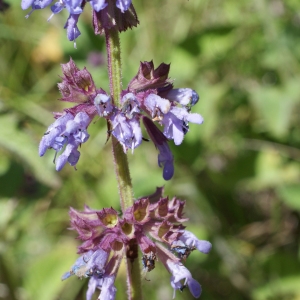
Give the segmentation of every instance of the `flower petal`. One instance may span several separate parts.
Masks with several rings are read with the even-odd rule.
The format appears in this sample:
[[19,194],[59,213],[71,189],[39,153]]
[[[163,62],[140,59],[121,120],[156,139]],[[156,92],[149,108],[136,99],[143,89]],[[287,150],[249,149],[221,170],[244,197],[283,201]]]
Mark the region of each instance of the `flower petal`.
[[66,30],[67,28],[67,35],[69,40],[72,41],[76,39],[81,33],[78,28],[77,25],[78,19],[80,15],[81,14],[70,14],[70,15],[64,27]]
[[199,298],[201,294],[202,290],[201,285],[200,286],[199,282],[192,278],[190,278],[187,280],[187,284],[191,293],[195,298]]
[[129,8],[131,4],[131,0],[117,0],[116,5],[121,11],[123,13]]
[[212,244],[209,242],[204,240],[200,240],[192,233],[186,230],[185,230],[183,234],[181,235],[179,239],[185,244],[188,246],[195,246],[197,249],[199,251],[206,254],[211,250]]
[[90,3],[94,10],[98,12],[103,9],[108,5],[106,2],[106,0],[91,0]]
[[21,8],[24,10],[28,9],[32,4],[33,4],[34,0],[22,0],[21,4]]

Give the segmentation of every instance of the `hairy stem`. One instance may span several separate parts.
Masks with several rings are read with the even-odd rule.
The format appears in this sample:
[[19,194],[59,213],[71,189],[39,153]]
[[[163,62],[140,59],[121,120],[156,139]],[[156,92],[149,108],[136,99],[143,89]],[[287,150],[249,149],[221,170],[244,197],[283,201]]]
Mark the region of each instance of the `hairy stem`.
[[127,258],[126,263],[127,271],[127,275],[128,295],[128,299],[135,300],[142,300],[141,279],[140,265],[139,262],[138,258],[132,261],[131,260]]
[[117,179],[120,198],[121,206],[123,212],[129,207],[133,205],[133,196],[131,180],[128,164],[127,156],[124,152],[122,147],[118,141],[113,135],[112,137],[112,146],[114,161],[115,171]]
[[[120,96],[122,89],[121,51],[118,31],[113,28],[105,30],[108,64],[108,69],[110,85],[110,91],[113,103],[118,107],[121,107]],[[134,202],[133,197],[133,192],[127,156],[118,140],[112,135],[112,148],[115,170],[118,186],[122,211],[124,212],[127,208],[132,206]],[[127,258],[128,292],[128,300],[142,300],[141,283],[141,276],[138,258],[137,258],[132,262]]]
[[118,30],[112,29],[107,29],[105,30],[108,64],[108,69],[110,85],[110,92],[113,99],[113,103],[120,108],[120,94],[122,90],[122,85],[121,52],[119,34]]
[[[118,107],[120,107],[120,96],[122,89],[122,81],[121,58],[121,53],[119,35],[118,31],[114,29],[106,30],[106,39],[108,62],[108,69],[110,85],[110,91],[113,103]],[[132,186],[128,163],[127,156],[124,152],[122,147],[116,138],[112,137],[113,156],[114,158],[116,176],[117,178],[119,191],[122,210],[123,212],[129,207],[133,205],[133,197]]]

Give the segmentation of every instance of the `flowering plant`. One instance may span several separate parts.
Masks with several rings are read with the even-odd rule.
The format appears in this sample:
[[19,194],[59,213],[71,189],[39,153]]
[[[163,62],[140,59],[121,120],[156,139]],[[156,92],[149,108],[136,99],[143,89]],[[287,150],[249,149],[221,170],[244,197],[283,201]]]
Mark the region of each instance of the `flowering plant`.
[[[155,68],[153,62],[141,62],[137,73],[129,83],[126,89],[122,89],[120,42],[119,33],[139,23],[131,1],[123,0],[112,0],[102,1],[92,0],[93,22],[95,34],[104,34],[106,39],[107,56],[110,87],[109,93],[101,88],[97,88],[91,74],[86,68],[80,70],[72,59],[62,66],[63,77],[58,86],[62,96],[61,101],[72,102],[74,106],[54,114],[55,121],[49,126],[41,140],[39,147],[39,155],[43,156],[49,148],[55,150],[54,161],[58,172],[68,163],[75,168],[81,155],[78,148],[84,146],[90,136],[88,129],[95,117],[105,119],[107,124],[107,142],[111,139],[113,156],[119,191],[122,216],[112,207],[96,211],[86,205],[83,211],[71,208],[70,213],[72,229],[76,230],[82,243],[78,249],[79,257],[69,271],[62,276],[63,280],[73,275],[89,278],[89,285],[86,297],[91,300],[96,288],[101,289],[99,300],[115,299],[116,291],[114,284],[122,259],[125,258],[127,263],[128,299],[142,299],[139,253],[140,249],[143,272],[151,272],[155,267],[156,261],[160,261],[171,275],[171,285],[173,289],[182,291],[187,286],[195,299],[201,295],[201,287],[184,265],[191,252],[197,250],[207,254],[212,247],[208,241],[200,240],[192,233],[186,230],[182,223],[188,220],[183,215],[184,202],[175,197],[171,199],[163,196],[163,188],[158,188],[154,194],[140,199],[134,199],[127,155],[128,150],[134,151],[142,142],[151,140],[158,150],[158,164],[163,170],[163,179],[170,180],[174,174],[174,157],[169,146],[169,140],[173,140],[175,145],[180,145],[189,130],[189,122],[203,124],[202,115],[190,112],[199,99],[197,92],[189,88],[174,88],[173,82],[169,77],[170,65],[163,63]],[[66,26],[69,40],[74,40],[81,34],[76,23],[86,4],[86,0],[72,1],[60,0],[51,6],[52,13],[56,14],[66,7],[70,14]],[[32,7],[32,11],[45,8],[51,4],[53,0],[22,0],[22,9]]]
[[[64,149],[63,153],[59,156],[56,162],[56,168],[59,172],[68,161],[71,166],[76,166],[80,156],[77,148],[88,140],[87,128],[95,116],[106,118],[109,128],[109,133],[115,137],[123,147],[124,153],[129,149],[133,150],[141,144],[143,138],[140,123],[141,118],[151,140],[159,151],[158,160],[158,165],[164,168],[163,175],[165,180],[171,179],[174,173],[173,156],[168,145],[168,139],[173,139],[176,145],[180,145],[189,128],[188,122],[201,124],[204,120],[200,115],[190,113],[191,107],[196,104],[199,98],[196,92],[188,88],[180,89],[173,89],[173,85],[168,78],[169,65],[162,64],[155,70],[152,62],[141,63],[140,69],[138,73],[129,84],[127,89],[121,92],[121,108],[114,105],[111,97],[102,89],[96,89],[92,76],[86,69],[80,71],[71,59],[67,64],[62,65],[63,75],[63,81],[58,86],[62,95],[62,101],[79,103],[71,108],[67,109],[62,113],[55,113],[56,122],[50,125],[40,143],[39,153],[42,157],[49,147],[56,151],[55,157],[58,152]],[[164,126],[163,133],[155,126],[154,121]],[[147,79],[146,75],[153,73],[153,78]]]
[[94,210],[86,206],[82,213],[71,208],[70,212],[72,228],[77,231],[83,243],[79,248],[79,253],[83,254],[76,261],[71,270],[63,275],[63,280],[73,275],[90,278],[87,294],[87,300],[90,300],[97,287],[101,290],[100,299],[113,299],[116,291],[114,284],[118,269],[124,256],[131,260],[138,259],[138,246],[142,253],[143,270],[150,273],[155,267],[155,261],[160,261],[171,274],[171,285],[174,289],[174,296],[177,289],[182,291],[187,285],[193,296],[197,298],[201,295],[201,286],[193,277],[183,263],[194,249],[206,254],[211,250],[211,245],[208,241],[199,240],[180,223],[188,220],[182,215],[185,202],[175,198],[171,200],[162,197],[157,200],[163,189],[158,189],[154,195],[136,200],[132,207],[128,207],[121,218],[113,208],[105,208],[99,211]]

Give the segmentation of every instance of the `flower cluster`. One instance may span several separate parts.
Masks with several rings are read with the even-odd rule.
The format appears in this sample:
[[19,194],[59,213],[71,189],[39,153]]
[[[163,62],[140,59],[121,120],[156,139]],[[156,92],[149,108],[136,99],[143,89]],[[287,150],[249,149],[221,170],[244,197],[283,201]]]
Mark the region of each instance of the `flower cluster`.
[[78,20],[81,13],[82,13],[87,2],[89,2],[93,10],[93,23],[95,34],[102,34],[106,28],[107,29],[115,28],[120,31],[124,31],[135,26],[137,26],[138,22],[137,16],[133,6],[130,0],[77,0],[73,1],[69,0],[59,0],[53,4],[53,0],[22,0],[21,5],[22,9],[32,8],[31,12],[26,17],[27,19],[34,10],[43,9],[50,5],[52,13],[48,20],[49,21],[52,17],[54,15],[62,11],[64,8],[68,10],[69,16],[64,27],[67,31],[68,40],[73,41],[81,34],[77,26]]
[[87,293],[87,300],[91,299],[96,289],[101,289],[100,300],[114,299],[116,291],[114,283],[122,258],[127,257],[130,261],[138,258],[137,249],[139,247],[142,253],[142,261],[144,272],[151,272],[155,267],[155,263],[158,259],[171,274],[170,282],[175,294],[176,289],[181,291],[187,286],[195,299],[201,295],[201,286],[192,276],[190,272],[183,264],[194,249],[206,254],[210,251],[212,245],[208,241],[198,240],[195,235],[185,229],[181,223],[187,220],[183,215],[185,202],[175,198],[171,200],[161,197],[162,189],[158,189],[156,193],[150,196],[138,199],[133,206],[127,209],[121,218],[113,208],[109,208],[98,211],[93,210],[86,206],[82,213],[71,208],[70,212],[72,229],[76,230],[83,242],[79,249],[80,256],[70,270],[62,276],[63,280],[73,275],[89,278],[89,285]]
[[[174,140],[175,145],[181,144],[185,135],[189,130],[189,122],[200,124],[204,121],[199,114],[191,113],[191,109],[199,100],[198,93],[188,88],[174,89],[172,81],[168,77],[169,65],[163,63],[155,70],[152,62],[141,63],[137,75],[132,79],[127,88],[120,95],[121,103],[120,107],[115,106],[113,99],[103,90],[96,88],[91,75],[86,69],[79,70],[71,59],[67,64],[62,65],[63,74],[62,81],[58,86],[62,96],[62,101],[75,102],[75,106],[55,115],[57,119],[48,129],[41,141],[39,153],[42,157],[48,148],[52,148],[58,152],[65,146],[65,150],[57,160],[56,169],[60,170],[66,162],[76,166],[80,154],[77,148],[88,139],[87,127],[96,115],[107,120],[110,129],[108,133],[113,135],[123,147],[125,154],[129,149],[133,150],[141,144],[142,140],[148,140],[142,136],[141,119],[150,138],[158,150],[158,165],[163,168],[163,176],[165,180],[171,179],[174,173],[173,156],[168,144],[168,139]],[[155,122],[164,127],[162,131],[156,126]]]

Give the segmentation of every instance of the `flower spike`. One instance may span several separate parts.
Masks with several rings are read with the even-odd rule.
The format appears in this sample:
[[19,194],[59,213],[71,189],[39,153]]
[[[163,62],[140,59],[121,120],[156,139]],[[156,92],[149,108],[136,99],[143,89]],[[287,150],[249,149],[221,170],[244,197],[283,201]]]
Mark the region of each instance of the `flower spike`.
[[[192,276],[190,272],[183,264],[188,258],[192,251],[197,248],[200,252],[207,254],[211,248],[211,244],[207,241],[200,240],[185,228],[182,224],[178,223],[180,218],[185,221],[182,217],[183,213],[184,202],[176,198],[171,199],[160,197],[155,200],[154,194],[139,199],[120,216],[113,208],[107,208],[97,211],[86,206],[82,213],[71,208],[70,213],[72,228],[78,232],[79,237],[83,242],[79,247],[79,253],[83,253],[76,261],[69,271],[62,276],[63,281],[73,275],[82,278],[89,278],[89,283],[86,300],[90,300],[97,289],[102,289],[98,299],[109,300],[115,299],[116,291],[114,283],[121,261],[125,255],[130,261],[134,261],[138,256],[138,247],[142,253],[141,258],[144,272],[150,272],[154,270],[157,262],[162,262],[167,271],[171,273],[170,282],[175,294],[176,289],[182,291],[187,286],[195,299],[201,295],[201,286]],[[158,188],[155,196],[161,195],[163,188]]]
[[[81,34],[77,26],[78,20],[85,7],[86,3],[89,2],[92,7],[93,13],[93,23],[95,34],[103,34],[105,30],[115,28],[121,32],[138,25],[139,22],[134,8],[130,0],[93,0],[89,1],[85,0],[59,0],[53,4],[53,0],[21,0],[21,6],[24,11],[31,6],[31,11],[26,16],[27,19],[33,11],[36,10],[43,9],[52,4],[51,9],[52,13],[48,19],[48,21],[56,14],[65,9],[69,12],[69,16],[64,27],[67,31],[67,36],[70,41],[74,41]],[[74,45],[76,49],[76,44],[74,44]]]
[[[87,128],[95,116],[106,119],[108,127],[107,142],[111,134],[117,139],[122,146],[125,153],[131,148],[132,153],[145,139],[142,135],[141,120],[151,140],[159,151],[158,158],[158,164],[163,170],[163,179],[170,180],[174,174],[174,159],[167,141],[173,139],[176,146],[181,144],[189,129],[189,121],[198,124],[203,124],[203,118],[199,114],[191,113],[191,109],[199,100],[198,94],[189,88],[173,89],[173,83],[168,77],[170,65],[162,63],[155,70],[153,62],[142,62],[136,76],[132,79],[127,88],[121,92],[120,108],[114,105],[112,97],[101,88],[97,88],[91,75],[86,68],[80,70],[71,58],[68,63],[62,65],[62,82],[57,85],[63,97],[59,100],[77,104],[61,113],[55,113],[56,121],[49,127],[40,144],[40,156],[43,156],[47,148],[53,148],[58,153],[63,150],[56,162],[56,169],[61,170],[66,163],[76,166],[80,156],[78,146],[86,142],[88,138]],[[80,126],[75,122],[84,117],[87,121],[80,121]],[[108,2],[107,8],[112,4]],[[106,8],[99,11],[104,12]]]

